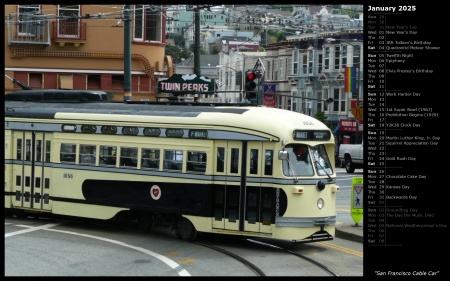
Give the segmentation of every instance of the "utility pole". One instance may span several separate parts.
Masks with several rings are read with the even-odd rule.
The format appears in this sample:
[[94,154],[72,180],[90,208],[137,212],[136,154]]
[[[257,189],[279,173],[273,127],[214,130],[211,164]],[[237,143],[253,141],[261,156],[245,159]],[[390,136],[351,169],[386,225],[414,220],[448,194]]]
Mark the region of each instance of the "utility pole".
[[[356,95],[357,93],[356,102],[356,107],[354,108],[359,108],[359,86],[358,88],[359,80],[359,67],[357,67],[356,70]],[[355,125],[356,123],[355,134],[355,143],[358,144],[359,144],[359,119],[354,118],[356,119]]]
[[199,77],[201,76],[200,63],[200,15],[199,6],[197,5],[195,6],[194,7],[194,41],[195,39],[194,48],[194,74],[196,74],[198,78]]
[[131,88],[131,18],[131,14],[130,5],[126,4],[124,7],[124,64],[124,102],[131,101],[132,97]]

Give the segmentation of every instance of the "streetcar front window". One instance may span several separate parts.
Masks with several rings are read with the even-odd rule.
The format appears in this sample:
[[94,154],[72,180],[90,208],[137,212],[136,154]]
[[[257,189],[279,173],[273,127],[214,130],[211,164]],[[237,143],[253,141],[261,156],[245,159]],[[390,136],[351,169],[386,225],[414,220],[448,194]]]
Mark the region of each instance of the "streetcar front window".
[[319,176],[320,175],[329,175],[333,173],[332,166],[329,159],[326,149],[324,145],[318,145],[316,146],[312,146],[311,149],[314,160],[316,170]]
[[329,159],[326,149],[324,145],[310,146],[312,147],[302,144],[298,144],[294,145],[290,145],[286,146],[285,150],[287,154],[287,160],[282,159],[283,161],[283,169],[284,175],[296,177],[297,176],[314,176],[314,171],[313,167],[315,168],[316,172],[319,176],[324,176],[329,175],[333,173],[332,166]]
[[283,161],[283,169],[284,175],[289,176],[313,176],[313,168],[311,158],[309,152],[308,146],[303,144],[298,144],[296,145],[290,145],[286,146],[285,150],[287,151],[288,155],[288,159],[285,161]]

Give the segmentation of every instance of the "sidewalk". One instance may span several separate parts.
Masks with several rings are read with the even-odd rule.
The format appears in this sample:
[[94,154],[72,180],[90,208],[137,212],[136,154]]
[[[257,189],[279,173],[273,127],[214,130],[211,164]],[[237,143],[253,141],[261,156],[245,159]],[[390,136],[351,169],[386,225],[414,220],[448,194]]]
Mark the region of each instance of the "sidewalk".
[[[344,239],[356,242],[363,243],[363,237],[364,239],[363,231],[363,227],[364,223],[362,219],[357,226],[354,221],[348,213],[344,216],[341,214],[337,214],[336,231],[335,236],[338,238]],[[350,175],[357,177],[363,177],[363,169],[357,169],[354,174]],[[344,168],[337,167],[336,170],[337,173],[346,174],[346,172]]]
[[363,243],[363,223],[359,223],[358,225],[355,225],[355,223],[341,223],[337,222],[336,225],[336,231],[335,236],[338,238],[344,239],[356,242]]

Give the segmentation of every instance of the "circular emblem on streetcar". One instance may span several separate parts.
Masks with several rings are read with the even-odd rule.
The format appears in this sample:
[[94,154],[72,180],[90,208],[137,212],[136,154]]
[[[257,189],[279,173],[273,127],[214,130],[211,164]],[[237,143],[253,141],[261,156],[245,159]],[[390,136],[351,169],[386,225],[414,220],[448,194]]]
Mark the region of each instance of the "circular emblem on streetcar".
[[159,186],[155,185],[153,185],[150,190],[150,194],[151,196],[154,200],[158,200],[161,196],[161,190]]

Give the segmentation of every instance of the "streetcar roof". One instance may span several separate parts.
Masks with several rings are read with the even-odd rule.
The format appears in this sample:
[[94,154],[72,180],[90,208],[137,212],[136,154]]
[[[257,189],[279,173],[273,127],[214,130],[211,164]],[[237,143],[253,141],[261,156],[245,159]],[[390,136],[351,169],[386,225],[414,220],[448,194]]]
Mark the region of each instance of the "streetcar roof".
[[130,104],[109,102],[93,103],[45,103],[39,102],[5,101],[5,117],[18,118],[30,118],[35,120],[40,119],[52,119],[81,121],[109,122],[128,122],[136,124],[154,124],[158,123],[175,125],[216,126],[220,126],[242,130],[248,129],[254,131],[275,136],[275,139],[292,139],[292,133],[298,129],[321,130],[330,130],[327,126],[315,118],[296,112],[275,108],[267,107],[245,106],[207,106],[168,105],[162,104]]

